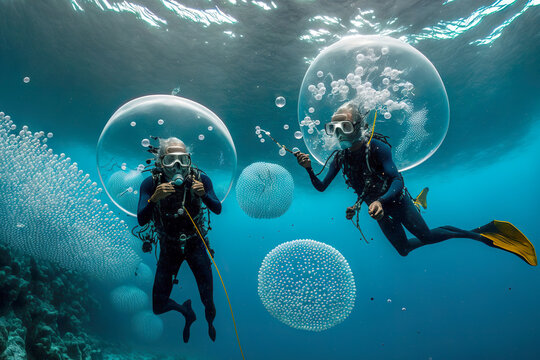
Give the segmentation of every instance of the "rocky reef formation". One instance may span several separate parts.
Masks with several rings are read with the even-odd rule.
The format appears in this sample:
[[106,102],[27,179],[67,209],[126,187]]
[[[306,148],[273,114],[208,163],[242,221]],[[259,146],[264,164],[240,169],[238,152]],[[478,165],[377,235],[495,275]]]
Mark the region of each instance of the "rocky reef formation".
[[63,360],[75,359],[94,360],[121,359],[173,359],[169,357],[137,353],[116,344],[108,343],[88,332],[88,327],[92,314],[100,309],[99,303],[91,296],[86,278],[71,270],[65,270],[54,264],[44,261],[37,261],[27,255],[23,255],[12,250],[4,243],[0,241],[0,360],[44,360],[48,359]]
[[36,262],[32,257],[19,255],[12,251],[4,244],[0,242],[0,324],[0,359],[102,359],[100,347],[96,340],[84,331],[85,325],[89,322],[91,313],[99,309],[99,304],[88,294],[88,283],[84,278],[72,271],[61,269],[57,266],[46,262]]

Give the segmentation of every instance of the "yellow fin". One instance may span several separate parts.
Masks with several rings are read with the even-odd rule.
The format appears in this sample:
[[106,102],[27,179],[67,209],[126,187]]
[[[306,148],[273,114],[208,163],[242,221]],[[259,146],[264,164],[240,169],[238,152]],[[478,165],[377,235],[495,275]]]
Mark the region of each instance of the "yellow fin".
[[428,187],[425,187],[420,193],[413,201],[414,204],[418,209],[420,212],[420,206],[425,209],[427,209],[427,196],[429,189]]
[[480,234],[492,241],[493,245],[494,246],[513,253],[519,256],[529,264],[533,266],[537,266],[537,259],[534,247],[533,245],[524,234],[511,223],[504,221],[493,220],[493,222],[481,228]]

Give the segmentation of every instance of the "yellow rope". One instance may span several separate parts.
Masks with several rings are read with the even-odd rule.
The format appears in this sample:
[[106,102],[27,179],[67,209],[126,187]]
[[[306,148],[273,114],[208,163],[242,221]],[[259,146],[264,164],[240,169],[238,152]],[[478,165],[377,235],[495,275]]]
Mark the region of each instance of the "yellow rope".
[[183,206],[184,210],[190,219],[194,226],[204,245],[207,251],[209,256],[213,263],[216,269],[216,271],[220,279],[226,295],[229,306],[234,327],[238,344],[241,354],[242,358],[245,359],[242,348],[240,342],[238,333],[234,316],[231,304],[224,282],[217,266],[203,237],[193,219],[188,211],[185,206]]
[[367,144],[369,146],[370,143],[374,134],[375,124],[377,115],[377,111],[375,109],[375,114],[373,123],[372,128],[372,132],[369,140]]

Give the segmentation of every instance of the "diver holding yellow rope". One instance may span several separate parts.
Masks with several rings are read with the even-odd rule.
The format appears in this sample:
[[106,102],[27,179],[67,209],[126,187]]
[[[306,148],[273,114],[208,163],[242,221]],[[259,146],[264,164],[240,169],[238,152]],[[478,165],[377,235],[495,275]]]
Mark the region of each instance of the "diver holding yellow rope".
[[[335,136],[342,150],[336,152],[330,163],[328,172],[322,182],[312,170],[310,156],[300,152],[295,153],[299,164],[307,170],[313,185],[318,191],[324,191],[341,170],[348,186],[353,188],[358,197],[357,203],[346,209],[346,218],[351,219],[357,214],[361,204],[366,201],[369,215],[377,222],[384,234],[401,256],[405,256],[415,249],[428,244],[436,243],[453,238],[470,238],[481,242],[491,247],[497,248],[513,253],[531,265],[538,265],[534,247],[526,237],[514,226],[507,222],[494,220],[486,225],[469,231],[450,226],[446,226],[430,229],[425,222],[419,210],[421,206],[426,208],[427,187],[415,200],[411,197],[404,185],[404,181],[393,160],[389,143],[385,137],[374,132],[375,121],[370,131],[366,118],[368,114],[362,114],[354,102],[350,101],[340,107],[325,126],[325,131],[328,136]],[[407,238],[405,229],[409,230],[416,238]]]
[[[213,281],[211,265],[213,261],[213,251],[209,246],[206,235],[210,228],[206,224],[204,206],[217,215],[221,212],[221,203],[215,194],[210,177],[191,164],[191,156],[187,151],[185,144],[178,138],[171,137],[167,139],[160,139],[159,149],[151,146],[149,151],[155,154],[155,167],[152,171],[152,176],[144,180],[141,185],[137,216],[140,227],[150,223],[159,240],[160,250],[152,295],[153,310],[156,315],[171,311],[180,312],[185,318],[183,341],[188,342],[190,335],[190,326],[196,319],[189,299],[180,305],[170,298],[173,284],[178,282],[176,277],[182,262],[186,260],[195,277],[202,302],[205,308],[205,314],[208,325],[208,334],[213,342],[216,337],[216,330],[213,324],[216,313],[213,297]],[[151,251],[151,243],[142,246],[144,251]],[[215,267],[221,280],[221,275]],[[233,315],[233,322],[236,329]]]

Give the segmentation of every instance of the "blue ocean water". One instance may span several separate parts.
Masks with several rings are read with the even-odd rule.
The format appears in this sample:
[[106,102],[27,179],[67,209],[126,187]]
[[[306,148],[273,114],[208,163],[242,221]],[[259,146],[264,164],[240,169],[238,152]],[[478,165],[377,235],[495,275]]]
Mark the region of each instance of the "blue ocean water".
[[[303,143],[291,137],[297,126],[298,92],[308,65],[322,49],[349,34],[378,34],[401,38],[421,51],[436,66],[446,87],[450,105],[450,128],[442,145],[430,159],[404,174],[406,186],[414,194],[429,185],[428,208],[423,215],[430,227],[452,225],[471,230],[494,219],[512,221],[537,245],[540,231],[537,225],[540,136],[539,109],[539,4],[538,0],[412,1],[213,1],[136,0],[119,2],[99,0],[0,1],[0,108],[19,125],[55,134],[48,143],[55,153],[66,153],[97,182],[96,145],[102,129],[112,114],[127,101],[144,95],[169,94],[177,87],[178,95],[200,103],[215,112],[229,128],[238,154],[238,172],[256,160],[278,163],[291,173],[295,183],[294,202],[282,217],[270,220],[251,219],[239,208],[234,188],[224,202],[222,215],[212,217],[211,242],[230,297],[246,359],[491,359],[530,358],[536,347],[540,313],[536,307],[538,271],[515,256],[467,239],[456,239],[416,250],[406,257],[399,256],[364,209],[359,222],[370,243],[366,244],[344,215],[356,197],[339,176],[323,194],[316,191],[292,155],[281,157],[271,141],[261,144],[253,132],[257,124],[271,131],[272,135],[304,150]],[[264,308],[257,293],[257,275],[263,259],[276,245],[296,239],[312,239],[332,245],[346,258],[354,275],[357,290],[354,310],[344,322],[319,334],[293,329],[273,318]],[[93,333],[141,353],[163,353],[191,359],[241,359],[224,291],[214,274],[217,340],[210,342],[195,281],[188,267],[184,263],[172,296],[180,302],[191,297],[197,317],[189,344],[181,343],[182,318],[177,314],[163,314],[164,334],[154,342],[139,341],[130,331],[131,317],[114,310],[109,301],[112,284],[91,280],[91,290],[102,306],[90,322]],[[155,255],[141,254],[145,262],[155,269]],[[132,225],[135,221],[113,207],[114,214]],[[278,95],[288,99],[284,108],[277,108],[274,102]]]

